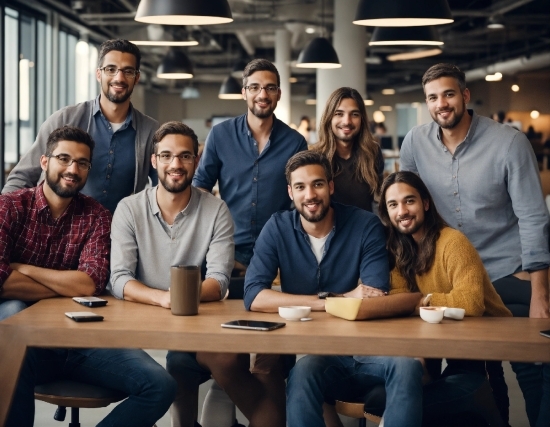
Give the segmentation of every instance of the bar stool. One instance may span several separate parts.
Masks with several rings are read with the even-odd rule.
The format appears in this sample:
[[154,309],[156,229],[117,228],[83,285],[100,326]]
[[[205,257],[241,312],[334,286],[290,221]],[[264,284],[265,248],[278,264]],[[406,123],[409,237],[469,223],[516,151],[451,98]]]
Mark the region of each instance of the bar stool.
[[68,380],[59,380],[35,386],[35,399],[59,406],[53,418],[58,421],[64,421],[67,407],[71,407],[71,420],[68,427],[80,427],[79,416],[79,408],[96,408],[105,407],[112,403],[125,399],[127,395],[121,392],[102,387],[80,382]]
[[354,402],[342,401],[336,400],[335,409],[337,413],[343,415],[360,420],[359,427],[366,427],[366,421],[368,420],[378,425],[381,423],[381,418],[385,408],[386,394],[384,385],[376,385],[359,401]]

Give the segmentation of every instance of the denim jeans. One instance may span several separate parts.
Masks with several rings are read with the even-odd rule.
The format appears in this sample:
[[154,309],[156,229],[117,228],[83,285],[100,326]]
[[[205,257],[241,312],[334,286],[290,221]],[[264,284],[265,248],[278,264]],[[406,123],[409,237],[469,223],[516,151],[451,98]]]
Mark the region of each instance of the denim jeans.
[[0,299],[0,321],[1,321],[27,308],[28,306],[24,301],[16,300],[12,300]]
[[103,427],[110,426],[119,426],[150,427],[165,414],[173,400],[176,392],[176,382],[168,373],[143,350],[131,349],[53,349],[29,348],[27,352],[6,424],[7,427],[23,427],[32,426],[34,422],[34,385],[61,379],[68,379],[119,390],[129,395],[127,399],[116,406],[98,425]]
[[351,400],[363,395],[376,384],[385,384],[386,392],[386,406],[384,414],[385,425],[389,427],[420,427],[422,420],[422,381],[423,369],[420,363],[412,358],[369,356],[318,356],[308,355],[298,361],[290,373],[287,385],[287,421],[289,427],[325,427],[322,406],[325,401],[330,402],[337,400]]

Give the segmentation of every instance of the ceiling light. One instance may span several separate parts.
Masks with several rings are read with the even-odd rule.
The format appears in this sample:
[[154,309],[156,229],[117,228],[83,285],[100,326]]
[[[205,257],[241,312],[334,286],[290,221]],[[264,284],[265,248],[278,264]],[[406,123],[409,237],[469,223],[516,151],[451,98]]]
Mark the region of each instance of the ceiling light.
[[231,99],[233,100],[238,99],[242,99],[242,88],[238,81],[230,75],[224,79],[219,91],[218,98],[227,100]]
[[337,54],[330,42],[325,37],[317,37],[312,40],[301,52],[296,63],[296,67],[303,68],[313,68],[330,69],[339,68],[342,66],[339,62]]
[[489,82],[500,81],[502,80],[502,74],[499,72],[497,72],[493,74],[487,74],[485,78],[485,80]]
[[296,77],[290,77],[289,80],[290,83],[296,83],[298,82],[298,78]]
[[388,27],[418,26],[447,24],[454,21],[449,7],[446,0],[397,0],[383,1],[361,0],[358,5],[354,22],[353,23],[357,25]]
[[317,104],[317,100],[315,99],[306,99],[305,103],[307,104],[305,105],[315,105]]
[[373,119],[375,122],[376,123],[381,123],[385,121],[385,115],[380,111],[378,110],[373,113]]
[[392,106],[381,106],[379,107],[380,111],[389,112],[393,110]]
[[230,75],[237,79],[242,79],[244,70],[246,66],[249,62],[244,59],[240,59],[235,65]]
[[540,115],[539,111],[537,110],[532,110],[530,113],[530,117],[533,119],[537,119]]
[[193,67],[191,62],[185,53],[179,50],[171,49],[165,56],[162,61],[157,70],[157,77],[168,79],[185,79],[193,77]]
[[314,27],[307,27],[305,30],[306,33],[309,34],[313,34],[317,31],[316,30]]
[[179,41],[152,41],[144,40],[138,41],[130,41],[134,44],[140,46],[169,46],[173,47],[182,46],[195,46],[199,44],[198,41],[190,39],[191,40]]
[[416,45],[443,45],[436,28],[432,26],[426,26],[422,27],[376,27],[368,46]]
[[196,87],[192,86],[188,86],[183,89],[183,90],[181,94],[181,98],[184,99],[196,99],[200,98],[200,93],[198,89]]
[[382,59],[378,56],[372,55],[370,55],[365,57],[365,63],[369,65],[379,65],[382,63]]
[[394,95],[395,93],[395,89],[391,88],[386,88],[381,91],[381,93],[384,95]]
[[370,106],[374,105],[374,100],[368,94],[364,100],[364,105],[366,106]]
[[431,49],[421,49],[403,52],[395,54],[389,55],[385,58],[389,61],[393,61],[410,60],[423,58],[438,55],[442,53],[442,50],[439,48],[435,48]]
[[519,92],[520,88],[517,84],[515,84],[511,86],[511,90],[514,92]]
[[489,18],[487,22],[487,28],[492,29],[501,29],[505,28],[504,23],[503,25],[502,19],[501,17],[497,17],[493,16]]
[[227,0],[211,0],[207,1],[195,0],[141,0],[138,7],[135,17],[136,21],[145,23],[169,25],[208,25],[228,23],[233,21],[231,11]]

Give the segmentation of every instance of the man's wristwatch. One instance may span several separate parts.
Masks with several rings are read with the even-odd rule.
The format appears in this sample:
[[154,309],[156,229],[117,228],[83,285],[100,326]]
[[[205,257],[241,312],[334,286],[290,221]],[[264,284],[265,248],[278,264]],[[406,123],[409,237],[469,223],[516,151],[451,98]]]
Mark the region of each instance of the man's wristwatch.
[[325,299],[328,297],[341,297],[344,295],[342,294],[337,294],[332,292],[322,291],[317,294],[319,299]]

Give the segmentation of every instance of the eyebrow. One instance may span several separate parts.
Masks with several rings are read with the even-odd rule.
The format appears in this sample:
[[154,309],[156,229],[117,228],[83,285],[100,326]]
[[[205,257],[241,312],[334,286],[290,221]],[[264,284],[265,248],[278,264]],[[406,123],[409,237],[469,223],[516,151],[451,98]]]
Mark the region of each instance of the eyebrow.
[[[183,151],[182,151],[178,154],[191,154],[193,153],[189,150],[185,150]],[[159,154],[166,153],[172,154],[173,153],[169,150],[163,150],[159,152]]]
[[[456,90],[454,89],[447,89],[442,92],[442,94],[455,93],[456,93]],[[426,97],[435,96],[437,96],[437,93],[429,93],[431,94],[427,94]]]
[[[411,194],[403,197],[402,200],[414,199],[418,199],[418,196],[414,195],[415,194]],[[396,203],[397,201],[393,199],[391,199],[386,201],[386,204],[393,202]]]

